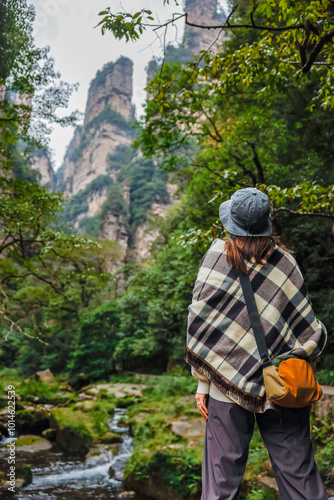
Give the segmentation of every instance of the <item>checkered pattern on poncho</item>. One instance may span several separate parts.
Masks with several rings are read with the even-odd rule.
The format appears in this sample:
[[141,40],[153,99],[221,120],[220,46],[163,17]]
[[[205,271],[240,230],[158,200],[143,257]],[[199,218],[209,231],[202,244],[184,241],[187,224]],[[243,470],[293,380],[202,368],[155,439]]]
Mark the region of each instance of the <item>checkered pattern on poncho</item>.
[[[185,361],[207,376],[219,389],[237,403],[253,412],[262,412],[275,406],[266,399],[259,353],[251,326],[238,274],[227,262],[224,250],[225,241],[216,239],[202,259],[194,289],[192,303],[189,308]],[[266,265],[257,264],[254,259],[246,264],[250,270],[250,278],[270,357],[291,353],[306,358],[315,358],[323,351],[327,338],[326,328],[315,316],[300,270],[293,256],[276,245]]]

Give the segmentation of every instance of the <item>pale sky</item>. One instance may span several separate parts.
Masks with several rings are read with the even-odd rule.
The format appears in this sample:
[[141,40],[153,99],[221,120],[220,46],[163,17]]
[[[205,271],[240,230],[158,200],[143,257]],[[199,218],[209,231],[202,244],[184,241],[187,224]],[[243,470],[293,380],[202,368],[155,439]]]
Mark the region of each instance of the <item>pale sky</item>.
[[[131,58],[134,62],[133,93],[133,102],[136,107],[137,117],[142,111],[142,105],[145,99],[146,73],[145,68],[153,56],[162,56],[162,44],[160,39],[150,31],[145,32],[138,42],[127,42],[114,39],[111,33],[102,36],[100,28],[93,28],[100,20],[98,13],[110,5],[113,13],[124,9],[133,13],[142,8],[146,8],[157,14],[160,21],[167,20],[172,12],[180,12],[182,9],[174,4],[163,6],[163,0],[122,0],[55,0],[28,0],[35,6],[36,14],[34,33],[35,42],[38,47],[50,46],[50,54],[55,60],[55,69],[61,73],[62,80],[71,83],[79,82],[79,89],[72,94],[68,112],[77,109],[83,112],[85,108],[89,84],[99,69],[106,63],[118,59],[121,55]],[[73,127],[62,128],[56,125],[51,136],[50,147],[52,151],[53,168],[57,170],[61,165],[66,148],[73,135]],[[181,41],[183,31],[183,22],[178,24],[178,32],[171,27],[168,33],[167,42]]]

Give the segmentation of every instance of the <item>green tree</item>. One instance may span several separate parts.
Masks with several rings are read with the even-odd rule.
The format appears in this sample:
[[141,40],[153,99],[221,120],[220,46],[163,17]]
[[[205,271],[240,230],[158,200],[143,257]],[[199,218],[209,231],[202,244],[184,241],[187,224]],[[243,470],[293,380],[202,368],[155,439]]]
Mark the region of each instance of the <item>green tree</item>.
[[[286,0],[251,0],[240,2],[240,7],[229,1],[229,14],[223,24],[207,26],[189,21],[187,13],[174,13],[171,18],[162,24],[155,20],[150,10],[144,8],[134,14],[125,11],[113,13],[110,7],[100,12],[101,19],[99,23],[103,35],[110,30],[116,39],[137,40],[146,29],[160,30],[182,20],[187,25],[203,29],[218,29],[232,33],[243,33],[248,31],[262,34],[253,44],[245,43],[232,57],[222,58],[221,53],[213,57],[205,51],[195,59],[204,59],[204,67],[217,64],[224,68],[221,83],[242,80],[246,85],[265,69],[269,72],[273,71],[275,79],[285,79],[287,74],[293,73],[299,78],[300,74],[309,73],[312,69],[317,71],[321,90],[316,99],[321,101],[326,106],[332,107],[334,103],[330,90],[333,80],[333,52],[330,46],[334,36],[333,17],[333,6],[331,0],[317,0],[309,2]],[[171,2],[164,0],[164,4]]]
[[[4,343],[12,337],[23,336],[29,341],[52,342],[52,329],[48,323],[58,317],[55,309],[50,316],[51,307],[68,308],[76,318],[80,307],[88,307],[101,284],[110,281],[110,275],[105,272],[103,258],[112,259],[114,250],[109,247],[109,256],[105,254],[106,246],[90,239],[71,234],[67,227],[60,224],[58,217],[65,198],[62,192],[51,193],[37,183],[37,175],[33,169],[31,151],[37,147],[46,146],[52,123],[57,123],[65,126],[74,122],[78,113],[59,118],[56,110],[66,107],[73,87],[61,81],[60,76],[54,69],[53,59],[49,57],[47,49],[40,49],[35,46],[32,34],[35,13],[33,7],[28,5],[26,0],[9,0],[0,3],[1,16],[0,111],[0,190],[1,194],[0,217],[0,296],[1,336]],[[28,348],[29,356],[33,358],[33,351]],[[7,347],[2,344],[4,356]]]
[[69,364],[69,375],[72,381],[78,384],[96,380],[107,379],[110,374],[115,370],[115,365],[113,356],[116,345],[116,336],[119,326],[120,321],[118,308],[116,303],[109,300],[94,310],[84,315],[81,321],[81,325],[75,338],[72,348],[71,358]]
[[[165,171],[172,172],[179,185],[180,201],[160,229],[160,234],[149,270],[140,271],[129,285],[132,294],[141,298],[148,310],[148,320],[138,337],[156,339],[154,332],[165,347],[166,359],[175,355],[181,362],[186,312],[200,257],[213,239],[221,235],[218,214],[218,205],[240,187],[255,186],[267,193],[271,200],[274,231],[285,236],[303,270],[312,300],[319,316],[331,331],[334,309],[324,296],[331,296],[334,278],[330,265],[333,261],[334,177],[330,162],[333,154],[333,118],[331,110],[334,102],[330,90],[333,83],[333,53],[331,41],[334,35],[331,2],[250,1],[241,3],[238,8],[232,8],[222,30],[229,30],[229,40],[214,51],[201,51],[191,62],[165,61],[147,87],[149,96],[136,143],[148,158],[154,156]],[[116,38],[136,39],[144,28],[159,28],[159,23],[154,23],[150,12],[112,14],[110,9],[101,13],[103,31],[112,31]],[[174,327],[169,338],[162,318],[155,313],[160,298],[165,317],[172,317]],[[154,291],[152,296],[144,291],[145,285],[133,285],[146,279]],[[185,299],[176,293],[175,301],[168,299],[181,283]],[[175,264],[185,255],[190,267]],[[162,280],[170,276],[169,289],[163,288]],[[334,346],[330,339],[328,352],[332,352]],[[178,16],[189,24],[185,13]],[[168,254],[168,271],[163,265]],[[179,321],[173,316],[177,309]],[[167,335],[159,337],[160,331]]]

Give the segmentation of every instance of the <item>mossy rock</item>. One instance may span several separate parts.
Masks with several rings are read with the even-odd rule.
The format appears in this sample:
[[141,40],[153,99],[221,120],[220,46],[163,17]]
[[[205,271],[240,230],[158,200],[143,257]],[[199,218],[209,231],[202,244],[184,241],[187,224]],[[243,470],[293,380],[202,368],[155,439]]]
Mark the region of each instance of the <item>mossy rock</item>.
[[138,396],[127,395],[123,397],[118,399],[117,403],[118,407],[122,408],[126,408],[135,404],[142,402],[143,400],[142,398],[138,398]]
[[123,440],[122,436],[119,435],[110,431],[108,431],[101,437],[100,441],[103,443],[111,444],[115,443],[119,443],[123,442]]
[[[139,451],[128,460],[124,473],[123,483],[126,488],[136,491],[139,493],[157,500],[180,500],[183,498],[190,500],[199,500],[201,495],[201,460],[192,453],[185,451],[183,447],[179,448],[172,448],[168,447],[164,450],[161,449],[153,454],[150,450],[143,450]],[[177,462],[178,466],[174,466]]]
[[[32,472],[30,466],[21,462],[16,461],[15,466],[15,491],[20,487],[28,485],[32,482]],[[7,459],[0,458],[0,498],[1,496],[1,492],[11,493],[8,491],[8,487],[12,485],[10,483],[8,480],[10,476],[8,476],[10,469],[11,464],[9,464]]]
[[[125,477],[123,481],[124,487],[130,489],[147,497],[157,500],[181,500],[185,498],[188,500],[199,500],[201,494],[184,497],[183,495],[175,493],[172,487],[164,483],[164,480],[162,471],[156,471],[145,482],[135,475],[130,475]],[[109,472],[110,475],[110,469]]]
[[123,417],[119,419],[117,423],[117,426],[121,428],[124,428],[129,426],[129,419],[125,417]]
[[75,409],[81,410],[85,412],[88,412],[95,409],[96,407],[96,401],[94,400],[83,400],[85,401],[81,401],[75,404]]
[[36,435],[23,435],[16,438],[15,444],[17,451],[36,452],[49,449],[53,446],[48,440]]
[[19,433],[27,433],[38,434],[49,427],[50,423],[50,418],[51,414],[49,410],[41,405],[33,406],[34,405],[29,405],[16,412],[16,426]]
[[30,445],[34,444],[40,441],[43,441],[43,438],[39,436],[31,435],[20,435],[15,441],[15,446],[18,447]]
[[42,436],[46,439],[50,441],[55,441],[56,437],[56,430],[52,428],[49,428],[42,431]]
[[88,452],[94,438],[94,434],[92,430],[92,423],[87,413],[85,413],[79,410],[75,411],[65,407],[52,410],[50,423],[52,428],[54,428],[56,432],[56,442],[64,452],[72,452],[84,455]]
[[90,449],[85,458],[85,463],[92,465],[107,463],[112,459],[115,454],[115,445],[105,444],[100,443],[95,445]]

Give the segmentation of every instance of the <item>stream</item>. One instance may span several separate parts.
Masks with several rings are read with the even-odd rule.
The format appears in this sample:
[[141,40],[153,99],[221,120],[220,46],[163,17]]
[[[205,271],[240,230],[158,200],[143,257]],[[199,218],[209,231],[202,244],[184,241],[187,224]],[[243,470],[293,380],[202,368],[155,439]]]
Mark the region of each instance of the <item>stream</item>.
[[[57,499],[68,500],[77,500],[93,498],[97,500],[112,500],[120,498],[120,494],[123,490],[122,478],[125,465],[132,452],[132,438],[129,434],[129,428],[117,426],[118,420],[126,415],[125,408],[116,408],[113,417],[108,421],[111,432],[122,434],[123,442],[119,444],[118,454],[113,456],[110,451],[104,463],[92,464],[85,463],[85,459],[74,455],[65,454],[61,451],[46,450],[35,452],[16,452],[17,463],[21,460],[32,467],[32,483],[17,490],[15,494],[7,495],[10,499],[39,500],[53,500]],[[3,446],[12,439],[5,439],[0,442],[0,456],[5,457]],[[111,466],[114,471],[114,476],[110,479],[108,471]],[[144,499],[140,496],[132,496],[131,499],[135,500]]]

